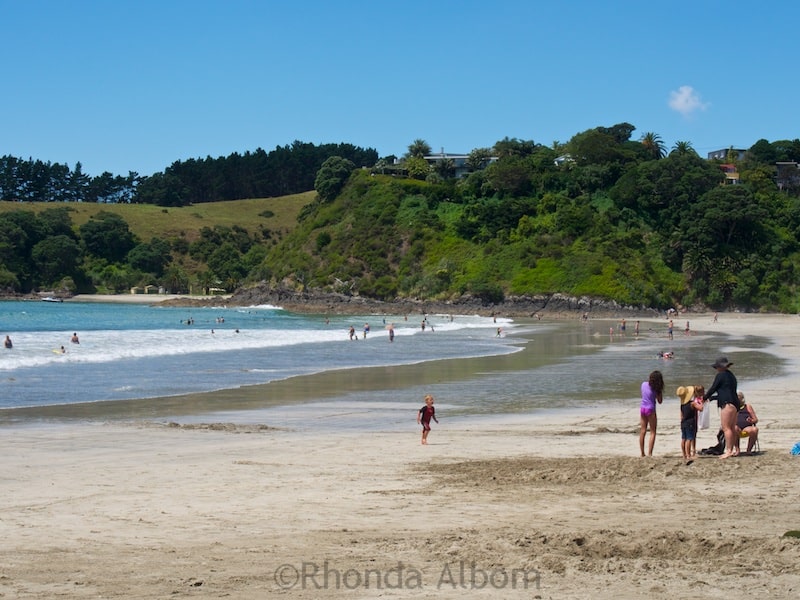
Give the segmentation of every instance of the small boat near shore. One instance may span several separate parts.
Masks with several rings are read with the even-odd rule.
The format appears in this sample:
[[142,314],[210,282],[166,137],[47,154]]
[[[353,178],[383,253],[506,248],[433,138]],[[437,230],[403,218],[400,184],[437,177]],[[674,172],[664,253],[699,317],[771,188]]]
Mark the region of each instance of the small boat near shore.
[[63,299],[51,296],[41,297],[41,301],[46,302],[60,303],[63,302]]

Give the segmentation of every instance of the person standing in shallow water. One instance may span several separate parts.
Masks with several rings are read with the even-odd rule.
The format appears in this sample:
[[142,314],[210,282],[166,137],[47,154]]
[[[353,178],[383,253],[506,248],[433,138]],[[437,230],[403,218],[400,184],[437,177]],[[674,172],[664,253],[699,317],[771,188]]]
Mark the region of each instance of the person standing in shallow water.
[[650,431],[647,456],[652,456],[655,442],[657,427],[656,404],[661,404],[663,400],[664,383],[662,373],[657,370],[650,373],[647,381],[642,382],[641,387],[640,424],[639,444],[641,456],[645,458],[645,439],[648,427]]

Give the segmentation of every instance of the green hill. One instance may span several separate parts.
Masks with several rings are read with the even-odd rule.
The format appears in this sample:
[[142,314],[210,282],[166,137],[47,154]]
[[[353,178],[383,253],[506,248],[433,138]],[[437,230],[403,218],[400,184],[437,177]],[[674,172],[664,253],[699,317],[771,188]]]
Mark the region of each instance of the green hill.
[[76,229],[101,212],[117,214],[125,220],[134,234],[142,240],[148,241],[154,237],[165,239],[184,237],[190,241],[198,240],[202,227],[224,226],[228,227],[239,226],[255,234],[263,227],[284,235],[297,226],[297,217],[302,207],[312,201],[315,196],[314,191],[280,197],[204,203],[189,206],[164,208],[148,204],[108,204],[86,203],[12,202],[0,201],[0,214],[21,210],[29,210],[38,214],[47,209],[66,208]]
[[[744,185],[721,186],[718,167],[692,154],[634,165],[605,187],[595,182],[592,192],[570,191],[592,166],[557,173],[564,189],[515,195],[491,190],[492,167],[477,175],[481,180],[426,182],[354,171],[340,195],[330,202],[317,201],[302,212],[300,224],[265,257],[261,273],[273,283],[287,287],[332,291],[386,300],[401,298],[451,300],[467,295],[494,304],[513,297],[555,293],[609,299],[626,305],[664,308],[677,305],[771,310],[798,312],[800,201],[787,195],[754,193]],[[477,184],[485,193],[473,193]],[[654,194],[660,185],[662,197]]]

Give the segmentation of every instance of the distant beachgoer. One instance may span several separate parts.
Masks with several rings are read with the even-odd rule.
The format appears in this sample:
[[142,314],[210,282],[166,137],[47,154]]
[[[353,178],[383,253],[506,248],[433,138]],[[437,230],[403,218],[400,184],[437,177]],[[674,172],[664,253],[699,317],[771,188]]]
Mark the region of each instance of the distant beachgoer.
[[713,322],[716,323],[718,322],[718,313],[714,312]]
[[502,328],[500,327],[498,327],[496,331],[496,337],[501,337],[502,332]]
[[623,336],[625,334],[626,330],[626,320],[623,318],[620,323],[620,332]]
[[13,344],[11,339],[10,339],[9,335],[6,335],[4,343],[4,347],[7,349],[11,349],[13,348]]
[[432,418],[438,425],[438,420],[435,415],[435,410],[433,405],[434,399],[432,395],[425,395],[425,405],[418,412],[417,419],[417,423],[422,425],[422,431],[421,444],[425,445],[427,442],[428,435],[431,429],[430,424]]
[[663,401],[664,379],[660,371],[656,370],[651,372],[647,381],[642,382],[641,389],[640,422],[639,444],[641,456],[645,458],[645,439],[648,427],[649,425],[650,432],[648,448],[648,456],[652,456],[656,437],[657,425],[656,404],[661,404]]
[[684,332],[685,334],[686,335],[690,335],[690,323],[687,319]]
[[393,342],[395,335],[394,327],[393,323],[388,326],[389,338],[389,342]]
[[61,354],[65,354],[66,352],[66,350],[64,346],[62,345],[60,348],[60,352]]
[[664,359],[672,359],[674,358],[674,354],[671,350],[666,352],[660,352],[658,353],[658,357]]
[[365,323],[363,331],[363,338],[366,339],[368,332],[369,334],[370,328],[370,327],[368,323]]
[[635,336],[638,337],[640,329],[640,321],[637,320],[635,323]]
[[75,331],[72,336],[70,341],[72,342],[70,343],[78,344],[80,343],[79,340],[77,333]]
[[424,333],[426,326],[426,319],[423,319],[421,323],[421,329]]
[[670,318],[668,325],[668,338],[673,341],[673,322]]
[[349,338],[351,341],[355,339],[357,339],[354,326],[351,325],[349,329]]

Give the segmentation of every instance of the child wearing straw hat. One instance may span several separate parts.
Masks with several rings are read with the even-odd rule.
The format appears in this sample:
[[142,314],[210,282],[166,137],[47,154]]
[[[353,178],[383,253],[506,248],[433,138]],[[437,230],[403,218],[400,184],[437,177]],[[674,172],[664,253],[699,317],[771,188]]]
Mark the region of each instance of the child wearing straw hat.
[[695,398],[695,391],[694,386],[679,386],[675,392],[680,399],[681,425],[681,447],[684,460],[691,460],[693,457],[692,444],[696,438],[697,426],[697,413],[703,410],[702,404],[698,404]]

